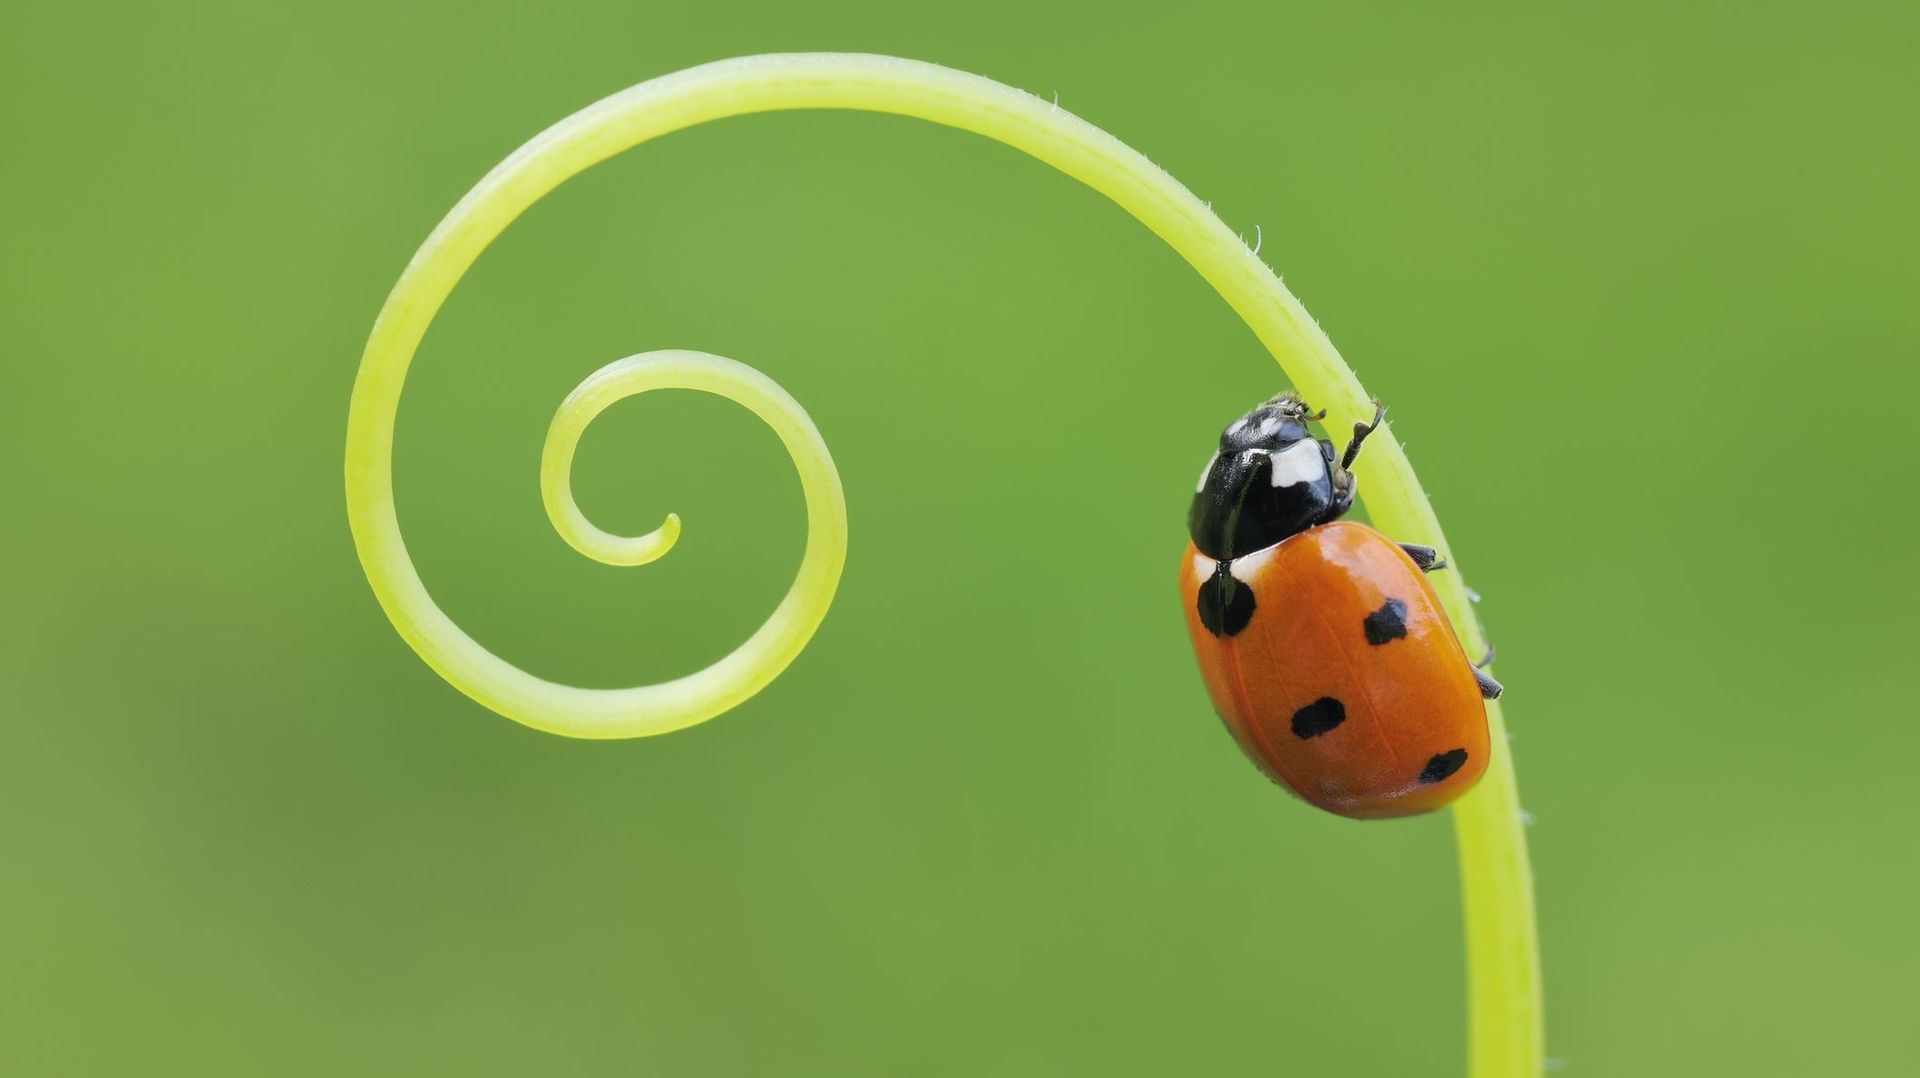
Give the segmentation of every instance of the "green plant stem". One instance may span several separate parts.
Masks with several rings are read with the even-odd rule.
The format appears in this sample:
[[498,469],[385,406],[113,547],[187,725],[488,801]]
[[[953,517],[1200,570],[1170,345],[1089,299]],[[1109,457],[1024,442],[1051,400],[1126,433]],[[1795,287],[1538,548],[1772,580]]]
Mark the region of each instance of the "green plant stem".
[[[574,445],[587,422],[614,399],[656,388],[694,388],[738,400],[771,424],[796,462],[808,506],[809,534],[801,568],[776,613],[737,650],[703,670],[673,682],[615,690],[584,690],[539,679],[489,652],[446,617],[426,591],[408,557],[393,503],[391,463],[394,426],[406,372],[431,319],[485,246],[537,199],[593,164],[650,139],[712,120],[759,112],[804,109],[851,109],[905,115],[975,132],[1022,150],[1103,193],[1161,237],[1208,281],[1266,345],[1297,389],[1327,411],[1331,430],[1371,416],[1370,398],[1324,334],[1266,264],[1198,198],[1140,154],[1048,101],[976,76],[910,60],[853,54],[762,55],[712,63],[649,81],[593,104],[533,138],[482,179],[429,236],[397,282],[374,326],[353,391],[348,427],[346,483],[350,524],[370,585],[400,634],[446,680],[489,708],[535,727],[575,737],[628,737],[665,732],[709,719],[752,695],[783,670],[815,631],[830,604],[845,558],[846,518],[840,482],[824,444],[799,405],[759,372],[720,357],[688,352],[643,353],[604,367],[571,395],[556,418],[543,453],[542,490],[554,525],[577,550],[613,564],[639,564],[667,553],[680,531],[677,517],[647,536],[619,538],[591,526],[573,503],[567,477]],[[1542,1013],[1531,878],[1502,710],[1490,703],[1493,755],[1482,781],[1454,809],[1466,914],[1470,998],[1469,1073],[1476,1078],[1538,1075],[1542,1059]],[[1397,439],[1384,429],[1370,441],[1365,502],[1375,524],[1397,539],[1444,549],[1454,570],[1431,578],[1467,649],[1477,654],[1486,645],[1462,580],[1459,552],[1450,547]]]

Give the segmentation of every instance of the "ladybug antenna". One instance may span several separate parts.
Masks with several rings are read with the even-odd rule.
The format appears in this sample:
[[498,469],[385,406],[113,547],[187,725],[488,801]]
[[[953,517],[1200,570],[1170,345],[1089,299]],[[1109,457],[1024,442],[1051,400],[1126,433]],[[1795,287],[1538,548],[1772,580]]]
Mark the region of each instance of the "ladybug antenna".
[[1282,412],[1304,420],[1315,421],[1323,419],[1326,414],[1325,408],[1315,413],[1295,390],[1289,389],[1281,392],[1266,402],[1266,406],[1274,408]]

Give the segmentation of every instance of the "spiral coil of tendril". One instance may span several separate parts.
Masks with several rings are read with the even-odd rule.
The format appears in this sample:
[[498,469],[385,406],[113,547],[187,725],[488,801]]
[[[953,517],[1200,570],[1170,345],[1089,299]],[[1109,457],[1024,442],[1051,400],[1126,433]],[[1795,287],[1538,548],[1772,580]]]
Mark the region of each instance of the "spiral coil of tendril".
[[[612,565],[641,565],[668,553],[680,533],[677,516],[643,537],[614,536],[589,523],[573,500],[568,472],[579,436],[595,415],[623,396],[660,388],[696,389],[741,402],[776,430],[800,474],[810,522],[806,550],[791,588],[769,619],[734,651],[701,671],[667,683],[614,690],[582,689],[544,680],[491,653],[452,622],[426,592],[401,537],[393,496],[392,438],[405,375],[430,321],[481,251],[535,201],[587,167],[652,138],[712,120],[759,112],[801,109],[848,109],[907,115],[985,135],[1021,150],[1103,193],[1161,237],[1212,285],[1282,364],[1297,390],[1324,407],[1335,429],[1370,416],[1369,397],[1323,333],[1265,263],[1197,197],[1134,150],[1048,101],[977,76],[891,57],[844,54],[793,54],[749,57],[704,65],[637,85],[570,116],[524,144],[478,183],[433,231],[404,271],[374,324],[355,383],[348,421],[346,484],[349,521],[368,582],[400,635],[445,679],[484,706],[533,727],[575,737],[618,738],[662,733],[704,721],[751,697],[790,664],[822,621],[845,563],[846,517],[841,485],[826,446],[801,407],[773,381],[738,362],[699,352],[665,351],[639,354],[601,368],[569,395],[551,426],[542,456],[542,497],[555,528],[577,551]],[[1455,805],[1469,942],[1471,1071],[1478,1076],[1537,1074],[1542,1053],[1537,948],[1526,848],[1501,708],[1488,706],[1495,755],[1480,785]],[[1399,539],[1447,549],[1455,570],[1433,582],[1466,647],[1477,654],[1485,645],[1458,566],[1397,439],[1385,432],[1370,444],[1368,509],[1375,524]]]
[[[610,565],[642,565],[668,553],[680,533],[675,515],[648,535],[612,536],[588,521],[573,499],[569,476],[574,447],[590,419],[619,398],[656,388],[696,389],[726,397],[751,409],[778,433],[799,471],[809,516],[808,543],[792,587],[766,623],[734,651],[700,672],[658,685],[609,690],[575,688],[538,678],[488,651],[445,616],[426,591],[406,552],[393,503],[390,447],[405,373],[432,317],[487,244],[537,199],[596,162],[660,135],[711,120],[754,112],[806,108],[839,108],[894,112],[986,134],[1026,151],[1106,193],[1171,242],[1253,321],[1274,348],[1294,353],[1322,383],[1345,373],[1318,330],[1267,269],[1190,193],[1135,152],[1050,102],[978,77],[927,64],[874,56],[806,54],[725,60],[643,83],[588,107],[533,138],[482,179],[434,230],[402,274],[374,326],[355,386],[349,420],[347,484],[350,523],[371,586],[402,637],[445,679],[484,705],[524,724],[573,737],[614,738],[662,733],[709,719],[759,691],[793,660],[822,621],[846,558],[846,513],[840,482],[827,448],[800,405],[764,375],[730,359],[686,350],[644,353],[610,364],[586,379],[563,403],[549,431],[540,466],[543,501],[555,529],[575,550]],[[1346,384],[1320,398],[1365,397],[1347,374]]]
[[[844,561],[847,522],[839,481],[827,449],[802,408],[772,381],[741,363],[700,352],[647,352],[603,367],[569,395],[553,422],[542,457],[542,497],[555,529],[580,553],[613,565],[640,565],[665,555],[679,536],[677,516],[646,536],[614,536],[591,524],[573,501],[568,475],[574,446],[590,418],[622,396],[659,388],[698,389],[735,400],[755,412],[780,435],[800,474],[809,514],[808,545],[793,585],[770,619],[736,650],[703,671],[664,684],[612,690],[578,689],[537,678],[486,650],[447,618],[424,589],[401,539],[393,501],[391,459],[393,430],[405,373],[433,315],[487,245],[536,200],[594,163],[663,134],[720,118],[773,110],[835,108],[890,112],[975,131],[1018,148],[1099,189],[1162,236],[1211,282],[1287,365],[1296,385],[1327,406],[1335,423],[1363,407],[1367,397],[1310,318],[1259,259],[1191,193],[1136,152],[1052,103],[977,76],[892,57],[798,53],[727,60],[651,80],[591,105],[534,137],[483,178],[434,230],[408,265],[375,322],[354,388],[348,431],[347,486],[350,523],[372,588],[403,637],[441,676],[487,707],[528,725],[575,737],[613,738],[662,733],[712,718],[760,690],[792,660],[825,616]],[[1437,538],[1437,525],[1417,496],[1401,534]],[[1397,444],[1373,462],[1376,473],[1406,466]],[[1390,497],[1369,499],[1376,521],[1395,510]],[[1454,612],[1468,635],[1476,631],[1463,606]]]

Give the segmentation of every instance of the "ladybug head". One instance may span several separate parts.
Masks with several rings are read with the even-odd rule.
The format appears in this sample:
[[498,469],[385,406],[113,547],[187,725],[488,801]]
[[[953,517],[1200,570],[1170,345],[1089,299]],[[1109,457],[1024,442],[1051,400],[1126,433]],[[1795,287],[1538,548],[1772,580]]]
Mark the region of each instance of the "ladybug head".
[[1337,518],[1350,507],[1354,492],[1351,477],[1339,464],[1331,443],[1314,437],[1307,424],[1322,417],[1290,391],[1272,398],[1228,425],[1220,435],[1217,449],[1203,469],[1189,515],[1189,533],[1198,551],[1217,560],[1237,557],[1268,547],[1312,526]]

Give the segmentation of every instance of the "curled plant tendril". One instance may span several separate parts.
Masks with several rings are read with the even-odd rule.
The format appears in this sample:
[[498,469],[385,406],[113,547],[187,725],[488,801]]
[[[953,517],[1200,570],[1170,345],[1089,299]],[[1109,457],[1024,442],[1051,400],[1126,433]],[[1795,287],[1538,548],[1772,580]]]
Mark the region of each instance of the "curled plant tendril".
[[[771,379],[743,363],[702,352],[664,349],[620,359],[589,376],[562,403],[548,431],[541,462],[542,499],[556,531],[578,552],[609,565],[638,566],[667,554],[678,539],[681,521],[671,513],[655,531],[636,537],[616,536],[593,525],[575,503],[570,484],[571,465],[581,436],[594,417],[619,400],[655,389],[696,389],[738,402],[768,424],[782,441],[799,472],[809,520],[807,547],[790,590],[766,622],[733,652],[699,672],[661,684],[612,690],[575,688],[540,679],[491,654],[454,625],[426,595],[408,560],[394,521],[390,489],[378,502],[363,507],[376,513],[370,533],[356,517],[355,534],[367,572],[396,626],[427,662],[446,679],[484,705],[531,727],[582,738],[619,738],[664,733],[704,721],[751,697],[786,667],[812,637],[830,604],[846,558],[847,526],[844,492],[827,446],[803,408]],[[378,432],[391,443],[391,420]],[[349,478],[350,498],[361,495]],[[391,472],[388,458],[379,472]]]
[[[1323,333],[1268,267],[1193,194],[1134,150],[1050,102],[977,76],[901,59],[845,53],[754,56],[704,65],[634,86],[568,117],[522,146],[479,182],[433,231],[404,271],[374,325],[355,384],[348,422],[346,486],[350,525],[369,583],[400,635],[445,679],[481,704],[527,725],[574,737],[609,738],[659,734],[704,721],[754,695],[790,663],[823,620],[844,564],[847,527],[843,493],[828,450],[802,408],[771,380],[740,363],[701,352],[648,352],[604,366],[568,396],[549,431],[541,467],[543,499],[555,527],[576,550],[611,565],[640,565],[666,555],[679,535],[677,516],[643,537],[617,537],[590,524],[573,499],[567,475],[578,438],[594,416],[621,397],[659,388],[695,389],[727,397],[752,410],[774,429],[795,461],[808,506],[809,534],[801,566],[785,599],[745,643],[707,668],[672,682],[614,690],[584,689],[543,680],[492,654],[452,622],[426,592],[400,534],[392,491],[392,436],[406,372],[432,317],[486,245],[538,198],[600,160],[670,132],[730,116],[794,109],[851,109],[905,115],[975,132],[1018,148],[1103,193],[1166,241],[1216,289],[1279,361],[1297,390],[1327,409],[1334,430],[1371,416],[1369,397]],[[1538,1075],[1542,1059],[1541,1003],[1531,878],[1501,708],[1488,704],[1494,755],[1480,784],[1454,806],[1468,936],[1470,1072],[1478,1078]],[[1469,652],[1485,648],[1458,564],[1398,442],[1384,426],[1370,446],[1367,507],[1376,525],[1398,539],[1447,549],[1454,569],[1432,581]]]

